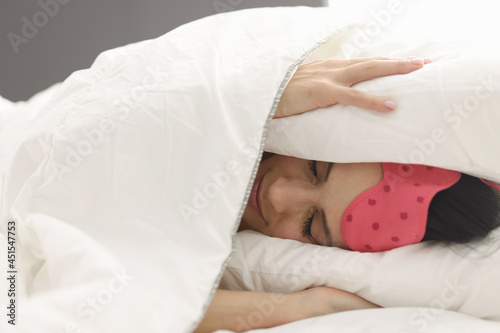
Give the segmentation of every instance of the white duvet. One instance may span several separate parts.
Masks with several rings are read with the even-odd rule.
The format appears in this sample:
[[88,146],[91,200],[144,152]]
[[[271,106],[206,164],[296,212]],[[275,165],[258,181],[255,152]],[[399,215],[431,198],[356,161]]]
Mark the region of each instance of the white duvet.
[[[329,10],[302,7],[250,10],[213,16],[183,26],[157,39],[134,44],[108,51],[100,55],[90,69],[76,72],[63,82],[21,104],[0,100],[0,134],[1,248],[7,249],[7,225],[16,225],[16,298],[2,292],[5,302],[16,301],[15,326],[8,324],[4,315],[1,326],[16,332],[189,332],[195,328],[211,299],[234,249],[235,235],[264,146],[264,137],[281,93],[297,66],[320,42],[345,30],[346,24],[333,19]],[[412,307],[352,312],[322,317],[268,330],[274,332],[315,332],[337,329],[347,332],[448,332],[467,331],[498,332],[500,324],[463,314],[443,310],[420,325],[407,321],[411,314],[422,310]],[[2,290],[7,290],[7,282],[3,278]]]

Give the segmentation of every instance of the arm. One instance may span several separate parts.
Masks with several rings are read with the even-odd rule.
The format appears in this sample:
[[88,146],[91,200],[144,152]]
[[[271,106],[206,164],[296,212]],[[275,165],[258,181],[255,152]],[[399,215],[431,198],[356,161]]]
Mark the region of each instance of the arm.
[[357,106],[361,108],[373,110],[380,112],[390,112],[396,108],[396,103],[382,97],[374,96],[352,88],[352,85],[378,77],[399,74],[406,74],[421,68],[426,64],[432,62],[428,59],[413,58],[409,59],[393,59],[382,57],[370,58],[346,59],[333,58],[314,62],[299,67],[284,91],[274,117],[278,118],[290,116],[313,110],[318,108],[331,106],[339,103]]
[[299,292],[288,294],[266,293],[259,292],[241,291],[217,290],[204,318],[195,332],[198,333],[211,332],[221,328],[239,332],[259,328],[267,328],[307,318],[343,311],[358,309],[377,308],[378,306],[365,300],[359,296],[337,289],[325,287],[316,287]]

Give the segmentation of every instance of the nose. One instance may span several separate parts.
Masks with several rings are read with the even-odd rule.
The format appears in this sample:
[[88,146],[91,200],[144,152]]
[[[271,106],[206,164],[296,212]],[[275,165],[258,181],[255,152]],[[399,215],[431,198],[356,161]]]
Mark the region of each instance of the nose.
[[277,214],[284,215],[293,214],[297,212],[302,212],[314,202],[315,192],[310,182],[299,179],[292,179],[284,177],[279,177],[269,186],[268,195],[269,201],[274,210]]

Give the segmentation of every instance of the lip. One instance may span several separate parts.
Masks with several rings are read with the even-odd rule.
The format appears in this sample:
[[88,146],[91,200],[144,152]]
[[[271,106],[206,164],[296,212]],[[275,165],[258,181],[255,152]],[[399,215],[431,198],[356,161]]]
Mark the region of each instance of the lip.
[[249,199],[249,203],[253,210],[261,217],[264,222],[265,222],[267,226],[268,224],[264,217],[263,216],[260,203],[260,186],[265,175],[265,174],[256,179],[252,187]]

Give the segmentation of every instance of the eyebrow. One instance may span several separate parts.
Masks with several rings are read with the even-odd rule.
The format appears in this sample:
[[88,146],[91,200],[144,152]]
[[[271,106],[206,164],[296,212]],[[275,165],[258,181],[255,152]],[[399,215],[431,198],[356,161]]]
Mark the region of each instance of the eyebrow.
[[321,208],[322,221],[323,229],[326,236],[327,245],[330,247],[334,246],[333,245],[332,242],[331,235],[326,219],[325,211],[322,209]]
[[325,183],[328,179],[329,175],[332,168],[333,164],[334,163],[330,162],[327,167],[327,168],[324,181]]
[[[333,246],[331,237],[331,233],[330,231],[327,223],[325,211],[321,208],[322,223],[323,229],[326,236],[327,245],[331,247]],[[330,172],[333,166],[333,162],[329,162],[326,170],[324,182],[327,182]]]

